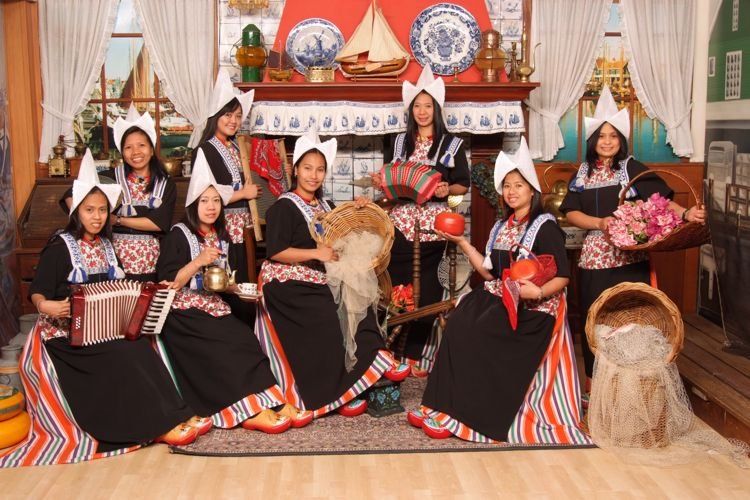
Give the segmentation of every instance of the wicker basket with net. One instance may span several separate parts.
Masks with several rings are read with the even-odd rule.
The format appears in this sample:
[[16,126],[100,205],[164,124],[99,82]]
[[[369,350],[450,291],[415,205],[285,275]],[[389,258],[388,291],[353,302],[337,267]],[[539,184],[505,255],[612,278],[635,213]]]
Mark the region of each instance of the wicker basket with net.
[[[696,222],[686,222],[676,228],[667,236],[662,239],[641,244],[624,246],[618,247],[624,250],[647,251],[651,252],[672,251],[680,250],[699,246],[710,241],[710,232],[707,224],[703,224]],[[621,192],[618,205],[622,205],[628,191],[639,178],[656,173],[672,175],[685,183],[688,187],[696,204],[702,205],[701,201],[692,185],[685,177],[678,173],[670,170],[660,169],[650,169],[633,177],[627,185]]]
[[310,226],[311,235],[316,242],[331,246],[340,238],[352,232],[370,231],[383,237],[383,244],[381,250],[373,262],[373,268],[377,276],[386,270],[390,261],[390,253],[394,238],[394,227],[386,212],[374,203],[369,203],[358,209],[352,201],[340,205],[330,212],[317,214],[313,219]]
[[644,283],[623,282],[604,291],[592,305],[588,313],[585,330],[591,352],[596,353],[597,343],[595,332],[596,325],[605,325],[615,328],[631,323],[636,323],[653,326],[660,330],[672,347],[666,361],[670,362],[674,360],[682,349],[684,340],[684,326],[681,315],[677,307],[663,292]]

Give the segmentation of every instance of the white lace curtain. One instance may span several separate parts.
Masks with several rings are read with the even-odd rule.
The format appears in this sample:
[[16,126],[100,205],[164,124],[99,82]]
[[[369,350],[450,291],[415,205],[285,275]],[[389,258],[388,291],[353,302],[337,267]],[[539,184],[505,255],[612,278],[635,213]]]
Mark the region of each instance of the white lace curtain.
[[695,21],[695,0],[621,0],[624,24],[623,35],[625,46],[630,56],[628,65],[634,87],[644,110],[650,118],[656,118],[666,126],[667,140],[677,156],[691,156],[693,149],[690,126],[690,120],[694,51]]
[[529,106],[529,147],[532,157],[550,161],[565,144],[559,126],[560,119],[582,96],[587,82],[592,74],[598,49],[602,42],[612,0],[535,0],[532,12],[531,31],[531,40],[542,43],[536,53],[535,72],[531,79],[541,83],[540,87],[532,91],[527,102]]
[[208,117],[210,97],[213,85],[214,67],[214,0],[136,0],[136,6],[143,30],[144,41],[149,51],[156,73],[164,84],[164,92],[173,104],[176,110],[193,124],[194,129],[189,142],[189,147],[196,147]]
[[69,142],[73,140],[73,120],[85,107],[104,60],[114,24],[119,0],[39,0],[39,33],[42,81],[44,98],[42,105],[43,111],[42,134],[38,161],[46,162],[59,135],[64,135]]

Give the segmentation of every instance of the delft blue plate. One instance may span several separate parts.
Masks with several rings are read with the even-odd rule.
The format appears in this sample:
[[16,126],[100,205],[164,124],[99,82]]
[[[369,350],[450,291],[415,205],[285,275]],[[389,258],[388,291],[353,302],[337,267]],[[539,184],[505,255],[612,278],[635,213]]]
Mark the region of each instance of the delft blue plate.
[[344,45],[344,38],[338,27],[328,20],[320,18],[312,18],[301,21],[291,29],[286,42],[286,50],[291,58],[296,70],[304,75],[307,67],[320,66],[338,68],[339,64],[335,62],[335,57]]
[[453,75],[455,66],[461,72],[469,68],[473,62],[481,41],[481,34],[475,18],[465,8],[449,3],[442,3],[427,8],[421,12],[413,22],[410,33],[410,46],[415,57],[421,65],[430,64],[433,72],[440,75]]

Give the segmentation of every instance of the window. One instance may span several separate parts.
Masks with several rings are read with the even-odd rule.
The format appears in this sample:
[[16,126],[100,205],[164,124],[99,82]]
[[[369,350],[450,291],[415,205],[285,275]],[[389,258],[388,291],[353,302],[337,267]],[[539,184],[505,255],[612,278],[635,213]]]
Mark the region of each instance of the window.
[[742,57],[742,51],[740,50],[727,52],[725,56],[725,78],[724,99],[727,100],[740,99],[741,83]]
[[739,27],[739,0],[733,0],[732,5],[732,31],[738,31]]
[[657,120],[648,117],[639,102],[632,84],[622,35],[623,16],[619,0],[613,0],[602,46],[583,96],[577,104],[562,117],[560,123],[566,147],[560,149],[553,161],[579,163],[585,158],[586,144],[583,125],[584,117],[592,117],[601,90],[604,84],[608,84],[620,109],[628,107],[631,119],[631,132],[628,143],[631,154],[643,162],[675,162],[680,160],[674,154],[670,145],[666,144],[666,128]]
[[77,138],[87,144],[96,158],[103,159],[118,157],[119,153],[113,141],[112,125],[119,116],[125,116],[132,101],[140,113],[147,110],[154,119],[158,133],[156,148],[157,153],[163,157],[183,155],[193,128],[189,121],[177,113],[168,98],[164,95],[161,84],[151,65],[148,51],[143,40],[141,27],[132,0],[121,0],[111,41],[98,79],[92,90],[88,106],[75,118],[74,127]]

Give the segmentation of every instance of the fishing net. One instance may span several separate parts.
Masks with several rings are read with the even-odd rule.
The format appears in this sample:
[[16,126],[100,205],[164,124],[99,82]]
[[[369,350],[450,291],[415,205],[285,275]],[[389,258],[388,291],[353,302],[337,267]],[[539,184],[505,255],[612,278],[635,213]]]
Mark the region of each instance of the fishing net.
[[704,458],[711,452],[728,456],[743,468],[750,468],[747,454],[750,448],[744,442],[725,439],[694,415],[675,363],[667,361],[671,348],[661,331],[654,327],[630,323],[615,329],[606,325],[596,325],[597,349],[588,414],[588,422],[590,433],[595,443],[602,448],[617,452],[626,462],[664,466],[688,463]]

